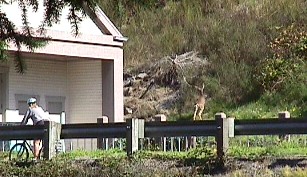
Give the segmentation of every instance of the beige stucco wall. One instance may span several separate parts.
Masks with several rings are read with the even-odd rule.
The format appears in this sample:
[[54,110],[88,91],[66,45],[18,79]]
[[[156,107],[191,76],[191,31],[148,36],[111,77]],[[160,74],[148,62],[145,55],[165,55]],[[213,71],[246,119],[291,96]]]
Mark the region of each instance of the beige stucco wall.
[[[63,42],[61,46],[53,42],[50,42],[46,47],[36,51],[36,55],[41,56],[57,56],[54,58],[42,58],[42,63],[30,63],[27,69],[35,68],[39,68],[37,71],[43,75],[40,76],[48,78],[52,76],[44,76],[45,73],[55,73],[54,69],[45,71],[50,66],[55,69],[59,65],[59,69],[65,65],[65,61],[69,61],[66,67],[67,72],[72,72],[67,73],[71,80],[74,78],[71,73],[81,74],[80,73],[86,74],[87,73],[92,76],[94,70],[101,73],[95,77],[95,83],[101,83],[96,87],[103,90],[103,94],[100,89],[99,93],[108,98],[103,98],[102,101],[103,108],[98,108],[102,110],[100,116],[105,115],[109,117],[111,122],[120,122],[124,121],[123,116],[123,64],[123,49],[120,47],[116,47],[93,45],[79,43],[75,44],[67,42]],[[50,90],[50,87],[59,83],[45,83],[44,86],[40,86],[39,89],[45,90],[43,94],[50,94],[47,96],[55,96],[57,95],[52,95],[54,90]],[[38,76],[32,71],[28,71],[27,76],[21,76],[15,83],[29,79],[34,80],[30,78]],[[69,64],[78,61],[77,63],[82,61],[86,63],[86,60],[91,63],[97,63],[88,67],[83,64],[75,64],[76,69],[72,64],[70,68]],[[11,91],[17,93],[25,86],[19,85],[12,85],[14,89]],[[33,94],[30,85],[25,85],[26,93],[23,94]],[[61,90],[59,96],[67,96],[66,92],[64,92],[62,86],[55,90]],[[88,46],[94,46],[98,48],[90,52],[84,49],[88,49]],[[74,49],[72,52],[73,47],[70,45],[79,45],[78,50]],[[18,74],[15,72],[10,80],[15,79]],[[9,100],[11,106],[14,99],[10,93],[11,96]],[[57,73],[53,78],[59,77]],[[59,56],[63,61],[58,61]],[[58,52],[62,55],[54,55]],[[87,83],[93,83],[89,79]],[[12,63],[11,69],[15,68]],[[84,72],[80,66],[83,66]],[[69,78],[63,79],[69,81]],[[102,88],[102,82],[105,83]],[[43,64],[46,60],[47,64]],[[62,68],[62,72],[66,70]],[[68,108],[71,106],[66,106],[64,107]],[[92,115],[97,115],[97,112]],[[97,82],[96,79],[101,81]],[[58,82],[64,82],[63,81],[56,81]],[[71,85],[72,81],[68,84]],[[68,118],[70,113],[68,112]],[[101,64],[102,61],[103,67]]]
[[[97,122],[97,118],[102,115],[102,64],[100,60],[81,60],[79,61],[74,61],[68,62],[67,66],[68,84],[68,94],[69,100],[67,113],[69,117],[67,120],[67,123],[93,123]],[[97,148],[97,141],[89,139],[76,139],[71,141],[67,140],[66,142],[66,146],[75,149],[82,149],[93,150]]]
[[100,60],[69,60],[67,61],[47,59],[36,59],[26,58],[27,70],[25,74],[20,74],[15,71],[14,64],[13,62],[10,63],[9,74],[9,79],[7,84],[8,90],[8,109],[17,109],[15,94],[38,95],[40,99],[39,104],[46,109],[46,96],[58,96],[65,97],[66,119],[66,123],[74,123],[97,122],[97,117],[102,117],[102,64]]
[[68,115],[67,123],[84,123],[97,122],[98,117],[102,116],[102,89],[101,60],[81,60],[79,61],[71,61],[67,63],[67,74],[68,96],[69,100],[68,104],[67,117]]
[[16,105],[15,94],[19,94],[38,95],[40,96],[40,105],[46,108],[45,96],[65,96],[67,92],[66,84],[67,76],[66,78],[67,67],[66,62],[62,61],[56,61],[51,59],[40,59],[26,58],[27,70],[25,74],[20,74],[15,71],[14,63],[12,61],[10,65],[8,88],[9,94],[9,106],[8,104],[9,109],[17,109]]

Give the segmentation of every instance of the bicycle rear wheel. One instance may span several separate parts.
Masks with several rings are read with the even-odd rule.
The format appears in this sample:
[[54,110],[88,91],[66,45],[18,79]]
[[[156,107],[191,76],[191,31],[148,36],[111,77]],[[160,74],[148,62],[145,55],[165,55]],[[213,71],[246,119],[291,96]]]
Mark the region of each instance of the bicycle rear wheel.
[[29,157],[29,153],[27,148],[24,143],[19,143],[15,144],[10,150],[9,155],[9,160],[14,161],[27,161]]

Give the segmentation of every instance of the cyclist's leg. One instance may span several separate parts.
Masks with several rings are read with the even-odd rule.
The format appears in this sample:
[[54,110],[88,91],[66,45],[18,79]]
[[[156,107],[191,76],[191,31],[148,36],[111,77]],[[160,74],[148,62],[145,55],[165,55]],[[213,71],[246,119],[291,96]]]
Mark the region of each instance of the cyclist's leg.
[[34,158],[35,160],[39,159],[39,155],[41,146],[41,140],[40,139],[36,139],[35,141],[34,139]]
[[[40,157],[39,158],[41,146],[42,140],[38,139],[34,139],[34,160],[38,160]],[[35,124],[38,125],[44,125],[44,121],[42,120],[40,121],[39,121]]]

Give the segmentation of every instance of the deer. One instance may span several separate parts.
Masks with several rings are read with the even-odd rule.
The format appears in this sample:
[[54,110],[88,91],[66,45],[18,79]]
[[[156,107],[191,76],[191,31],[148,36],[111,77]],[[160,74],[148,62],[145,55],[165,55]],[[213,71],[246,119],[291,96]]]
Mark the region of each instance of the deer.
[[[202,87],[202,88],[199,87],[195,85],[190,84],[184,77],[184,81],[189,85],[194,87],[198,92],[198,96],[196,102],[194,106],[195,108],[194,110],[193,121],[202,120],[202,115],[206,105],[207,94],[205,94],[204,90],[205,86],[203,82]],[[186,147],[189,148],[195,148],[197,143],[195,135],[191,137],[187,137],[187,142]]]
[[[193,84],[189,83],[186,79],[186,77],[182,74],[183,79],[185,83],[186,83],[190,86],[195,88],[197,90],[198,94],[196,102],[194,106],[195,108],[193,118],[193,120],[202,120],[202,115],[205,108],[206,100],[207,96],[204,92],[204,90],[205,86],[203,82],[202,87],[202,88],[199,87]],[[188,58],[179,59],[177,55],[174,56],[166,58],[172,63],[173,68],[177,69],[177,68],[183,71],[182,65],[181,67],[183,61],[188,60]]]
[[207,95],[204,92],[205,85],[203,83],[202,88],[200,88],[196,86],[193,87],[196,88],[199,93],[198,98],[197,96],[197,100],[194,106],[195,108],[193,118],[193,120],[202,120],[202,115],[205,108]]
[[183,75],[183,80],[190,86],[196,89],[198,93],[198,95],[195,103],[194,106],[195,107],[194,110],[193,120],[203,120],[202,117],[202,115],[206,105],[206,100],[208,96],[207,95],[204,91],[205,87],[205,84],[203,83],[201,88],[195,85],[189,83]]
[[[195,101],[194,108],[195,106],[194,110],[193,121],[200,120],[202,120],[202,115],[206,105],[207,93],[206,95],[204,91],[205,87],[205,84],[203,83],[201,88],[193,84],[190,84],[186,79],[186,78],[183,73],[184,70],[183,67],[187,62],[193,62],[193,58],[196,54],[194,55],[193,53],[188,53],[181,57],[180,57],[176,55],[171,57],[167,57],[167,58],[171,63],[174,69],[178,69],[182,71],[182,75],[184,82],[188,84],[190,86],[196,89],[198,93],[196,103]],[[188,148],[192,147],[192,148],[196,147],[196,137],[194,136],[190,137],[187,137],[186,146]]]

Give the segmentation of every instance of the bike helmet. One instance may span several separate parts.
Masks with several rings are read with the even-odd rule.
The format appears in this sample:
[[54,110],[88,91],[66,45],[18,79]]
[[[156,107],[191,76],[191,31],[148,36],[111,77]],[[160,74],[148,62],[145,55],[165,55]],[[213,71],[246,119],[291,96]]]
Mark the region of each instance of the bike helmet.
[[36,99],[34,98],[29,98],[27,101],[27,103],[28,105],[36,103]]

